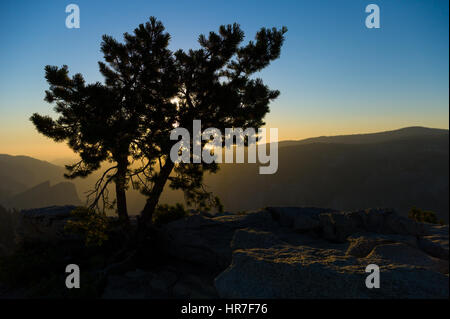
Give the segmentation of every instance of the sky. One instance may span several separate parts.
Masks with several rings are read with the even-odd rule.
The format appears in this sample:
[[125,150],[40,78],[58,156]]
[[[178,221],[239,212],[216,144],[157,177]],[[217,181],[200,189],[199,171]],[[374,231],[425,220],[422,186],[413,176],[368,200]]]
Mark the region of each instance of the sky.
[[[102,81],[97,62],[103,59],[100,49],[101,36],[108,33],[121,41],[124,32],[130,32],[153,15],[161,20],[172,37],[170,49],[198,48],[197,38],[199,34],[216,31],[221,24],[239,23],[246,34],[245,42],[251,40],[260,27],[289,27],[280,58],[259,74],[266,84],[281,92],[280,97],[270,105],[271,110],[265,119],[268,127],[278,128],[279,140],[295,140],[317,136],[375,132],[410,126],[423,126],[449,129],[449,1],[426,0],[313,0],[258,0],[222,1],[206,0],[86,1],[82,0],[12,1],[0,0],[0,153],[31,156],[50,161],[73,156],[66,145],[56,143],[38,134],[28,118],[34,113],[53,115],[53,106],[44,101],[44,92],[48,87],[44,77],[44,65],[68,65],[71,74],[82,73],[88,82]],[[65,25],[67,14],[64,9],[72,2],[80,7],[80,29],[68,29]],[[367,5],[374,3],[380,7],[380,29],[368,29],[365,24]]]

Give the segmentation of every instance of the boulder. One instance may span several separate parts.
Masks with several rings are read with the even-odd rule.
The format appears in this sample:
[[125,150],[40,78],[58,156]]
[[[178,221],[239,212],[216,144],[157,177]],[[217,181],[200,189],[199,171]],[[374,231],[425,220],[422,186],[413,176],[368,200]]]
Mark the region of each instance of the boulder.
[[316,229],[320,226],[319,219],[319,214],[329,212],[337,212],[330,209],[317,208],[313,207],[267,207],[267,209],[272,215],[274,219],[278,220],[281,226],[290,227],[297,231],[301,232],[305,232]]
[[447,275],[449,266],[448,262],[430,256],[418,249],[412,247],[403,243],[393,243],[391,244],[385,244],[376,246],[367,257],[367,259],[372,260],[373,263],[380,264],[377,260],[381,259],[390,263],[397,264],[421,267],[440,272]]
[[[211,288],[210,279],[204,279],[198,274],[193,277],[188,274],[180,275],[170,291],[173,297],[206,298],[217,296],[230,298],[448,298],[448,264],[441,259],[448,250],[448,228],[421,224],[400,216],[390,209],[372,209],[343,212],[316,208],[270,207],[264,210],[242,214],[226,214],[218,215],[196,214],[163,226],[161,230],[165,250],[175,260],[189,264],[214,277],[215,290]],[[365,284],[367,266],[373,263],[379,265],[381,270],[381,289],[368,289]],[[155,286],[164,287],[164,280]]]
[[67,222],[71,217],[71,212],[77,207],[73,206],[52,206],[43,208],[27,210],[23,210],[19,213],[17,230],[16,231],[16,240],[18,244],[29,242],[53,242],[70,238],[73,238],[64,229]]
[[449,226],[427,225],[426,235],[419,238],[419,247],[431,256],[446,260],[449,260]]
[[258,231],[251,229],[242,229],[235,232],[231,245],[232,250],[240,249],[263,248],[268,248],[273,247],[279,245],[286,245],[286,243],[277,238],[274,234],[270,233],[271,232]]
[[159,287],[154,288],[151,284],[154,278],[154,274],[150,272],[146,272],[141,270],[130,272],[124,275],[112,275],[108,277],[102,296],[105,299],[139,299],[158,298],[156,297],[162,298],[167,297],[167,291],[165,291]]
[[[196,214],[170,223],[162,227],[162,243],[167,246],[163,248],[170,256],[220,271],[224,270],[231,262],[232,251],[230,244],[236,230],[247,228],[279,234],[286,241],[300,244],[306,241],[314,241],[315,236],[319,236],[329,241],[337,243],[346,243],[348,237],[354,234],[368,232],[374,232],[384,234],[401,234],[405,236],[414,236],[421,233],[421,227],[414,222],[396,215],[392,210],[380,209],[372,209],[350,212],[339,212],[329,209],[309,207],[269,207],[265,210],[240,214],[224,214],[211,217],[204,214]],[[393,225],[396,221],[399,225]],[[361,240],[359,246],[363,245]]]
[[164,226],[162,230],[163,242],[166,246],[164,250],[172,257],[187,261],[217,271],[223,271],[231,262],[231,257],[232,251],[230,245],[235,231],[250,226],[257,229],[265,230],[272,229],[277,226],[267,211],[260,211],[239,215],[225,215],[211,218],[200,215],[195,215],[179,220],[170,223]]
[[346,213],[323,213],[319,215],[319,218],[322,231],[322,236],[326,239],[331,241],[340,242],[345,242],[348,236],[354,233],[361,231],[360,225],[359,216],[356,214],[350,212]]
[[212,282],[210,282],[198,276],[192,275],[186,275],[178,280],[174,286],[172,291],[173,297],[177,298],[200,299],[206,299],[217,298],[217,292]]
[[300,215],[295,218],[293,226],[293,230],[297,232],[302,232],[300,233],[316,230],[320,227],[320,223],[318,219],[317,218],[313,218],[309,216],[304,215]]
[[403,243],[410,246],[417,247],[417,241],[416,237],[412,236],[402,235],[390,235],[371,233],[366,233],[362,234],[355,234],[347,238],[350,244],[345,254],[357,257],[365,257],[371,252],[373,248],[379,245],[391,243]]
[[137,269],[121,275],[109,275],[102,296],[105,299],[156,299],[179,298],[193,298],[202,299],[217,298],[217,293],[212,281],[199,275],[191,274],[185,274],[177,270],[171,271],[164,270],[160,271],[152,271]]
[[[402,264],[407,260],[399,259],[394,263],[390,260],[386,260],[386,254],[377,258],[361,259],[346,255],[342,251],[333,249],[320,249],[303,246],[282,245],[270,235],[248,230],[247,238],[253,238],[249,247],[237,246],[241,248],[234,250],[232,265],[215,279],[215,285],[220,297],[225,298],[362,298],[448,298],[448,277],[420,263],[412,264]],[[365,286],[365,281],[367,274],[364,268],[375,260],[380,263],[381,270],[381,289],[370,289]],[[233,242],[239,242],[245,230],[238,231]],[[264,248],[255,248],[258,241]],[[273,242],[273,246],[269,247],[269,242]],[[402,246],[401,249],[409,249]]]
[[422,236],[425,232],[424,225],[407,218],[398,215],[393,211],[389,209],[368,209],[359,211],[322,213],[319,216],[320,223],[323,237],[331,241],[341,242],[345,242],[348,236],[360,232],[370,232],[384,234],[394,234],[416,236]]
[[424,224],[420,223],[408,218],[392,213],[387,215],[385,219],[385,229],[382,230],[381,233],[391,233],[395,234],[408,235],[419,236],[424,235],[425,231]]

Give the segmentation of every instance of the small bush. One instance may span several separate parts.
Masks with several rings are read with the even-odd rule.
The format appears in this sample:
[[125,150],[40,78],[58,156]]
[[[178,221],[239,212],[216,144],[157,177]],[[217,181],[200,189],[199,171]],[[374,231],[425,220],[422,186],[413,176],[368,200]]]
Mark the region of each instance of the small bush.
[[0,256],[3,253],[7,253],[13,250],[14,245],[15,247],[14,236],[14,232],[13,213],[7,210],[0,206]]
[[421,209],[414,207],[410,210],[410,211],[408,215],[409,218],[418,222],[425,223],[437,224],[441,223],[442,225],[442,219],[440,222],[438,219],[436,213],[435,213],[431,211],[424,211]]
[[[63,241],[65,242],[43,243],[28,243],[22,246],[9,256],[0,257],[0,282],[10,289],[17,290],[27,298],[97,298],[101,296],[104,283],[104,279],[99,270],[103,269],[110,263],[110,258],[113,254],[112,250],[109,246],[109,241],[103,247],[86,247],[81,241]],[[65,271],[67,265],[73,263],[79,265],[82,272],[80,289],[66,289],[65,280],[68,274]]]
[[[11,289],[18,289],[25,298],[97,298],[101,296],[101,292],[103,288],[101,278],[95,274],[96,268],[90,267],[88,256],[94,254],[86,248],[70,246],[72,245],[62,244],[45,245],[41,244],[22,248],[10,256],[0,257],[0,282]],[[70,263],[77,263],[83,271],[81,289],[67,289],[65,285],[65,280],[67,275],[64,268]]]
[[68,221],[65,227],[65,230],[72,233],[80,235],[85,239],[86,246],[102,246],[103,243],[108,240],[109,221],[107,216],[103,214],[97,212],[83,207],[77,207],[72,213],[73,219]]
[[153,216],[153,221],[155,225],[159,225],[166,224],[171,222],[188,216],[189,214],[185,209],[183,205],[179,203],[178,202],[175,206],[171,206],[166,204],[158,205]]

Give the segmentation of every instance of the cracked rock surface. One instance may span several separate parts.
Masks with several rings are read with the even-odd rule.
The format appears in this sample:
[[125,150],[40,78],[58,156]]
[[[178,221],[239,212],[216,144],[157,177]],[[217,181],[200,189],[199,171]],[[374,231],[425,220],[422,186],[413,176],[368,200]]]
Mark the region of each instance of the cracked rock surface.
[[[104,294],[105,298],[123,298],[122,294],[135,298],[353,298],[448,298],[448,227],[418,223],[398,215],[391,210],[371,209],[348,212],[339,212],[332,209],[291,207],[272,208],[237,214],[228,213],[217,216],[198,214],[165,225],[161,230],[161,245],[174,262],[163,271],[157,272],[139,271],[109,278]],[[365,282],[368,275],[365,270],[369,264],[378,264],[380,271],[380,289],[367,289]]]

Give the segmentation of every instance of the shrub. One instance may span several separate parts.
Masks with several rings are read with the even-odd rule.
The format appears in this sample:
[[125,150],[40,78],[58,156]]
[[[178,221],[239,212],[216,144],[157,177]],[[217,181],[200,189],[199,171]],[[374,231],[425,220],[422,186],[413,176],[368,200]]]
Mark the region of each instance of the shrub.
[[[19,249],[10,256],[0,257],[0,282],[11,289],[19,289],[25,298],[31,298],[43,297],[52,298],[95,298],[100,297],[103,286],[102,278],[95,271],[105,265],[97,263],[93,267],[91,261],[91,255],[101,259],[99,250],[93,251],[89,248],[66,242],[65,243],[41,244],[29,244],[25,247]],[[65,285],[65,279],[67,275],[64,268],[71,263],[77,263],[83,271],[82,284],[80,289],[67,289]]]
[[69,220],[65,226],[65,230],[72,233],[80,235],[85,239],[86,246],[101,246],[108,238],[109,221],[106,215],[87,208],[81,207],[77,207],[72,213],[73,219]]
[[12,213],[0,206],[0,255],[7,252],[11,251],[14,245],[14,231],[13,218]]
[[436,224],[442,223],[442,221],[438,221],[437,214],[431,211],[425,211],[421,209],[414,207],[412,207],[408,215],[409,218],[418,222]]

